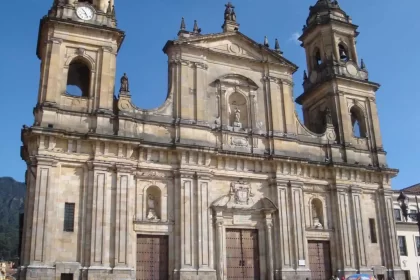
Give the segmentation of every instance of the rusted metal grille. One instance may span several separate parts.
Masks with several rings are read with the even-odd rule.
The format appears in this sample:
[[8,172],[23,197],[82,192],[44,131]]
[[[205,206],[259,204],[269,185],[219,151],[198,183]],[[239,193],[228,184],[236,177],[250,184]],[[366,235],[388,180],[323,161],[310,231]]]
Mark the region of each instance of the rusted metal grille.
[[138,280],[163,280],[168,279],[168,236],[141,235],[137,235],[137,255],[136,278]]
[[331,268],[330,249],[329,242],[311,241],[308,242],[309,256],[309,262],[311,273],[311,280],[323,280],[330,279],[332,275],[331,274]]
[[227,267],[227,279],[260,279],[259,257],[258,238],[258,231],[256,230],[228,229],[226,233],[226,244]]

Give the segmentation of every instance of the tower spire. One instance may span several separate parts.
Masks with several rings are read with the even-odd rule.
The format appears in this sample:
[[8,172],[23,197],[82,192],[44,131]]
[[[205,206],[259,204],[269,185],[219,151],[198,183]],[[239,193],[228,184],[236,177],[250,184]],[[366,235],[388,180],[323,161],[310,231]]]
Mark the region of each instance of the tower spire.
[[194,20],[194,23],[193,32],[197,34],[201,33],[201,28],[198,27],[198,25],[197,20]]
[[186,30],[186,26],[184,17],[182,17],[180,27],[180,31],[185,31]]
[[269,47],[269,44],[267,36],[264,36],[264,45],[265,47]]

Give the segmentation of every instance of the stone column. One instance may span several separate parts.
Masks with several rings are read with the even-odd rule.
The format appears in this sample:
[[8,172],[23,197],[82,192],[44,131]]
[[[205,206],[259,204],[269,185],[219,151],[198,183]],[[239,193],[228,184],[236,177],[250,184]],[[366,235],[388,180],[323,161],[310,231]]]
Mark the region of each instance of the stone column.
[[135,263],[131,263],[131,259],[136,257],[132,253],[132,238],[131,234],[132,230],[132,224],[130,207],[133,201],[130,195],[133,191],[133,178],[134,168],[127,166],[117,165],[117,175],[116,198],[116,211],[115,216],[116,220],[115,225],[115,261],[114,274],[117,273],[119,277],[130,276],[134,271],[134,267]]
[[93,273],[97,270],[106,269],[110,269],[110,254],[109,250],[110,246],[111,224],[111,190],[112,180],[111,175],[109,172],[110,165],[97,163],[93,163],[93,184],[91,232],[91,259],[89,273]]
[[382,230],[384,239],[382,243],[386,258],[385,262],[385,266],[390,269],[393,269],[393,274],[394,279],[404,279],[404,275],[401,270],[397,236],[396,229],[396,225],[394,216],[393,211],[393,205],[392,190],[388,185],[384,187],[388,189],[380,189],[378,193],[378,199],[380,207],[379,213],[382,221],[382,226],[380,230]]
[[286,279],[290,277],[294,274],[294,270],[292,266],[292,239],[290,234],[291,230],[290,212],[291,206],[290,207],[291,202],[288,196],[288,182],[286,181],[275,180],[272,183],[274,190],[275,203],[278,209],[278,213],[275,216],[274,222],[275,242],[275,248],[276,262],[275,266],[276,274],[276,279]]
[[365,235],[363,234],[364,230],[364,224],[362,210],[362,191],[360,187],[356,186],[351,186],[351,215],[353,224],[352,227],[353,229],[352,234],[354,237],[356,242],[355,255],[355,259],[357,264],[356,267],[361,271],[367,272],[371,269],[367,267],[366,244]]
[[274,260],[273,251],[273,244],[272,237],[273,239],[272,230],[272,225],[273,227],[272,220],[271,211],[268,211],[264,213],[265,217],[266,235],[265,237],[266,241],[266,249],[267,255],[266,253],[267,273],[267,280],[274,280],[274,269],[273,258]]
[[215,223],[216,229],[216,245],[217,243],[216,250],[216,260],[217,280],[223,280],[224,270],[224,264],[225,260],[224,255],[224,236],[223,238],[224,228],[223,226],[224,222],[223,217],[221,212],[217,212],[216,215],[216,219]]
[[31,169],[37,173],[33,183],[33,211],[31,219],[26,221],[31,224],[29,232],[30,238],[30,246],[29,264],[27,268],[27,272],[30,276],[33,273],[44,279],[50,279],[55,273],[53,266],[55,261],[51,257],[51,251],[53,250],[54,234],[54,230],[57,226],[52,219],[55,217],[54,190],[53,186],[56,186],[56,179],[57,175],[55,171],[57,163],[48,158],[43,158],[38,156],[36,160],[36,169]]
[[48,44],[45,48],[45,53],[42,54],[44,57],[42,73],[48,73],[48,75],[43,76],[42,84],[40,88],[41,91],[46,91],[40,94],[41,98],[40,102],[50,103],[55,104],[59,103],[61,96],[61,90],[66,87],[65,81],[67,80],[67,77],[63,77],[62,69],[64,62],[61,53],[62,43],[62,39],[56,38],[51,38],[48,42]]
[[207,120],[207,115],[209,111],[206,106],[207,106],[207,100],[208,102],[207,93],[207,71],[208,67],[207,64],[203,63],[195,63],[196,67],[196,83],[195,87],[196,101],[196,121],[199,122],[206,122]]
[[337,249],[338,258],[338,263],[342,264],[338,266],[343,273],[342,277],[343,276],[347,276],[351,274],[356,272],[354,259],[353,232],[351,222],[351,208],[349,200],[349,191],[348,186],[340,185],[336,185],[336,199],[337,211],[336,226],[339,242],[337,243],[341,245],[341,247]]
[[300,279],[304,279],[310,276],[309,264],[307,261],[307,254],[308,256],[304,214],[303,186],[303,183],[299,182],[289,182],[290,213],[291,213],[292,237],[293,235],[292,247],[294,252],[293,261],[299,277]]
[[211,223],[209,217],[210,212],[209,207],[209,198],[208,200],[211,178],[211,174],[198,173],[197,176],[197,203],[198,225],[198,234],[197,238],[198,244],[198,266],[199,270],[206,271],[215,271],[211,265],[210,260],[213,259],[213,248],[210,244]]
[[194,192],[194,174],[189,172],[182,171],[180,174],[180,217],[178,226],[180,227],[180,233],[181,266],[180,275],[181,279],[197,274],[195,256],[196,258],[195,249],[195,234],[197,227],[195,222],[196,210],[194,206],[196,202]]

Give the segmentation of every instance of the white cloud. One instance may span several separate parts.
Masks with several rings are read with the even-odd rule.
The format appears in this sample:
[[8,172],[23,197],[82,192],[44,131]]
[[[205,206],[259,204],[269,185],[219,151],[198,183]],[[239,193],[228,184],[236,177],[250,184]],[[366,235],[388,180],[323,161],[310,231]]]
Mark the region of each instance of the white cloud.
[[299,32],[296,32],[292,34],[288,41],[294,42],[295,44],[300,45],[300,41],[298,40],[301,35]]

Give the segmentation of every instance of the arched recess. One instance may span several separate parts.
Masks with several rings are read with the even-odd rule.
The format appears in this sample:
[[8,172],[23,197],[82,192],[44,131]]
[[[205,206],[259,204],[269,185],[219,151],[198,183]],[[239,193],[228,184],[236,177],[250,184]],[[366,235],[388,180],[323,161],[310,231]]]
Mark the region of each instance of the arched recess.
[[313,198],[311,201],[311,210],[312,216],[311,214],[312,219],[312,223],[311,224],[313,228],[319,229],[323,229],[325,225],[324,220],[324,214],[323,205],[322,201],[318,198]]
[[88,60],[83,57],[78,56],[72,59],[68,66],[67,78],[66,83],[66,94],[73,96],[88,97],[90,96],[92,75],[91,74],[91,64]]
[[347,45],[342,42],[341,42],[339,43],[338,44],[338,48],[340,61],[345,62],[349,61],[350,60],[350,56],[349,51]]
[[145,202],[144,200],[145,215],[144,219],[146,220],[153,221],[157,221],[162,219],[162,192],[160,188],[156,186],[151,186],[146,189],[146,191],[144,196]]
[[233,92],[229,97],[228,102],[229,106],[228,110],[229,118],[229,125],[233,127],[234,126],[238,126],[236,125],[240,124],[242,128],[247,128],[249,127],[249,123],[248,104],[247,100],[241,93],[237,92]]
[[316,67],[322,64],[322,61],[320,49],[317,47],[315,47],[312,53],[313,53],[313,59],[314,67]]
[[350,110],[351,121],[352,129],[353,136],[357,138],[366,138],[367,133],[366,124],[364,113],[362,109],[357,106],[352,106]]

